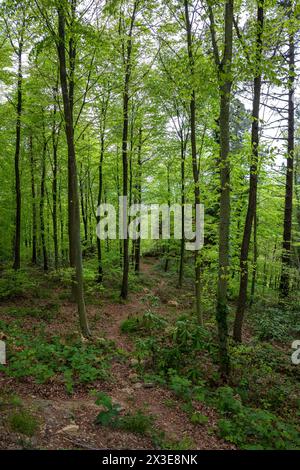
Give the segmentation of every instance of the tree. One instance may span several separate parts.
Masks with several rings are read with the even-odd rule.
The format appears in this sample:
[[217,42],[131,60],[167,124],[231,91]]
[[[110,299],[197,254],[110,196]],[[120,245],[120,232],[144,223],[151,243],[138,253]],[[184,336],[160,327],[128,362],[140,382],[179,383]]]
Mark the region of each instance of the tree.
[[264,1],[257,1],[257,8],[256,40],[255,49],[255,61],[252,67],[254,71],[252,115],[251,142],[251,154],[250,177],[248,203],[247,211],[244,228],[240,256],[240,283],[237,309],[235,319],[233,336],[236,341],[240,342],[242,338],[242,329],[244,313],[246,307],[248,279],[248,259],[250,242],[253,222],[256,217],[257,195],[258,163],[259,141],[259,116],[261,97],[262,71],[261,68],[263,44],[264,12]]
[[293,18],[294,14],[293,1],[287,1],[287,15],[289,20],[288,27],[288,40],[289,44],[288,57],[288,126],[287,149],[286,181],[285,186],[285,196],[284,219],[283,233],[282,254],[282,266],[279,289],[281,300],[289,296],[289,268],[291,265],[291,251],[292,229],[293,199],[294,162],[294,138],[295,116],[295,106],[294,102],[295,90],[295,38]]
[[14,159],[15,181],[15,196],[16,200],[15,211],[15,224],[14,247],[14,259],[13,268],[16,270],[20,269],[21,229],[21,208],[22,202],[21,187],[20,164],[21,140],[21,124],[23,101],[23,58],[25,34],[27,23],[27,11],[28,7],[25,1],[19,2],[15,2],[4,3],[4,19],[6,27],[6,32],[10,42],[13,51],[17,58],[17,88],[16,92],[17,96],[16,113],[16,129],[15,152]]
[[69,242],[70,262],[71,266],[75,268],[74,289],[78,308],[79,318],[82,333],[87,337],[91,335],[87,319],[84,297],[83,282],[82,254],[81,249],[80,226],[80,215],[77,170],[74,140],[73,106],[74,102],[74,76],[76,52],[72,28],[74,26],[76,11],[76,3],[72,1],[71,8],[67,10],[71,16],[70,35],[68,47],[69,61],[69,72],[67,72],[66,55],[66,49],[67,45],[66,41],[65,18],[66,13],[65,8],[70,6],[59,2],[57,5],[58,27],[57,48],[59,63],[61,91],[62,91],[66,138],[68,150],[68,173],[69,195]]
[[224,51],[221,59],[220,55],[216,35],[215,23],[213,11],[210,1],[208,5],[210,24],[211,38],[218,78],[220,99],[219,131],[220,147],[220,160],[219,164],[220,180],[219,245],[219,262],[216,317],[218,328],[221,372],[225,378],[229,375],[230,363],[227,344],[228,330],[227,317],[228,313],[227,296],[229,269],[229,241],[230,219],[230,173],[229,150],[229,138],[230,98],[232,83],[232,69],[233,27],[233,18],[234,4],[233,0],[227,0],[225,4],[224,27]]

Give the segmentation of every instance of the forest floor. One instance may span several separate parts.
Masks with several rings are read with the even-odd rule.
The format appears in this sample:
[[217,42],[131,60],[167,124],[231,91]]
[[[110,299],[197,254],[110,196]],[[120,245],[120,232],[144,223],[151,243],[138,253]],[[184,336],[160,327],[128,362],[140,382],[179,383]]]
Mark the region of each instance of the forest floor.
[[[2,401],[0,405],[1,416],[0,427],[0,448],[7,449],[35,448],[42,449],[153,449],[152,438],[125,431],[112,429],[95,424],[95,419],[100,410],[91,394],[91,387],[79,386],[71,396],[65,390],[63,385],[55,380],[49,384],[37,384],[27,376],[23,379],[9,378],[2,374],[0,378],[0,386]],[[166,318],[180,307],[174,296],[178,299],[178,290],[172,289],[156,274],[151,261],[142,264],[141,269],[143,275],[151,279],[152,289],[145,288],[140,292],[131,294],[126,304],[107,301],[102,305],[88,305],[88,314],[94,337],[112,339],[118,348],[127,352],[126,360],[114,361],[111,365],[111,376],[109,381],[93,384],[93,391],[103,391],[109,395],[114,403],[119,403],[123,412],[142,410],[154,417],[154,427],[167,436],[169,446],[190,447],[200,449],[229,449],[235,447],[218,438],[214,432],[217,419],[216,412],[203,404],[198,405],[199,411],[208,417],[208,422],[200,426],[192,424],[187,415],[182,409],[181,400],[176,398],[172,392],[155,384],[140,381],[135,369],[135,360],[132,355],[133,345],[130,336],[121,332],[120,326],[126,318],[143,314],[146,307],[144,299],[146,294],[150,298],[165,290],[165,295],[169,296],[157,311]],[[54,335],[69,334],[77,330],[77,314],[75,304],[65,300],[61,305],[58,315],[46,325],[46,331]],[[37,432],[30,438],[11,430],[8,424],[10,412],[15,412],[15,401],[19,407],[19,399],[23,407],[33,415],[40,424]],[[2,303],[1,311],[8,307],[28,306],[28,300],[18,300]],[[38,319],[24,318],[22,324],[24,329],[32,331],[37,327]],[[51,293],[52,300],[60,294],[61,290],[57,289]],[[19,397],[12,402],[7,397]],[[44,299],[37,303],[45,304]],[[0,316],[5,320],[5,313]]]
[[[157,260],[149,258],[142,262],[141,275],[144,280],[144,286],[130,294],[127,302],[120,302],[117,298],[103,295],[100,302],[88,301],[87,310],[94,341],[113,344],[113,352],[109,357],[109,378],[83,381],[67,389],[61,374],[49,374],[49,380],[35,380],[30,371],[25,371],[29,364],[26,349],[35,338],[39,341],[41,333],[46,338],[59,337],[63,344],[68,344],[78,337],[77,307],[68,299],[67,288],[43,281],[41,289],[46,291],[34,298],[30,296],[11,298],[0,304],[0,333],[11,349],[21,353],[14,374],[7,374],[0,370],[0,449],[153,449],[158,447],[173,449],[235,449],[235,445],[222,439],[217,431],[219,416],[218,411],[203,401],[193,401],[193,414],[197,413],[203,419],[195,423],[187,412],[183,398],[163,384],[159,384],[140,373],[134,340],[131,334],[122,331],[121,325],[128,319],[141,317],[150,309],[168,322],[179,316],[192,303],[192,295],[184,289],[177,289],[173,278],[162,277],[157,268]],[[96,424],[95,419],[103,407],[95,403],[98,392],[103,392],[111,398],[113,404],[118,404],[123,415],[134,415],[139,412],[144,416],[151,416],[151,431],[137,429],[127,430]],[[54,304],[59,306],[55,315],[41,319],[40,315],[33,316],[32,312],[49,312]],[[15,334],[16,325],[20,324],[27,340]],[[38,377],[49,372],[45,367],[36,372]],[[24,311],[32,315],[20,314],[16,324],[11,318]],[[46,350],[40,354],[57,355],[56,350]],[[2,325],[11,325],[6,331],[1,333]]]

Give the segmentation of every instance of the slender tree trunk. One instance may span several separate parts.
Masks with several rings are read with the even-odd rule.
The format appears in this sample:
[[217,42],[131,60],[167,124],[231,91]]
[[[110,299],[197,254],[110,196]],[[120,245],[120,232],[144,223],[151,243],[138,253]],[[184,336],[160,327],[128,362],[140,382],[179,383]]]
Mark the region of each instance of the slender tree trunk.
[[[168,161],[167,166],[167,201],[168,207],[170,210],[171,202],[171,198],[170,179],[170,164]],[[169,263],[170,253],[169,254],[170,248],[170,242],[168,239],[166,243],[165,255],[165,259],[164,272],[167,272],[169,267]]]
[[[80,324],[83,335],[87,337],[91,335],[87,319],[84,297],[82,259],[80,231],[80,213],[78,187],[78,182],[74,139],[73,114],[73,94],[74,84],[72,79],[68,85],[68,78],[66,62],[66,44],[65,21],[65,14],[62,6],[58,6],[58,26],[59,40],[57,45],[60,70],[60,80],[63,100],[63,104],[65,123],[65,129],[68,151],[69,210],[69,234],[70,262],[71,266],[75,266],[74,290],[76,297]],[[74,71],[75,63],[75,49],[71,40],[69,46],[69,50],[71,66]]]
[[[194,89],[192,88],[190,100],[190,122],[191,130],[190,135],[191,141],[192,161],[192,165],[194,184],[194,192],[195,214],[200,203],[200,190],[199,171],[197,155],[196,134],[196,94]],[[200,324],[203,325],[203,318],[201,308],[201,290],[200,279],[201,269],[199,255],[199,251],[195,250],[194,254],[195,274],[195,289],[196,311],[196,315]],[[188,0],[184,0],[185,16],[188,55],[189,61],[189,65],[192,83],[194,78],[194,62],[192,38],[192,27],[189,15],[189,5]]]
[[[101,112],[100,137],[100,156],[98,170],[98,198],[97,202],[99,207],[102,201],[103,187],[103,164],[105,149],[105,138],[106,124],[106,120],[108,105],[110,97],[110,91],[109,91],[106,99],[103,98]],[[98,270],[98,276],[97,281],[102,284],[103,278],[102,253],[101,241],[99,237],[97,237],[97,248]],[[97,225],[100,221],[100,216],[97,216]]]
[[[138,3],[138,0],[135,0],[130,23],[130,27],[128,35],[126,53],[126,58],[124,55],[125,74],[124,81],[123,104],[123,122],[122,145],[122,155],[123,177],[123,197],[127,199],[128,193],[128,141],[129,119],[129,89],[132,67],[131,61],[132,47],[132,36]],[[124,237],[123,244],[123,274],[121,292],[121,299],[127,299],[128,295],[129,256],[129,243],[127,229],[128,218],[127,213],[127,206],[123,212]]]
[[60,253],[62,261],[63,261],[65,256],[64,249],[64,217],[62,205],[62,196],[61,191],[62,193],[62,186],[61,179],[60,177],[58,187],[59,185],[58,192],[58,201],[59,217],[60,237]]
[[220,159],[219,163],[220,175],[220,202],[219,245],[219,260],[216,313],[216,319],[218,327],[219,348],[220,356],[220,370],[224,379],[227,380],[230,370],[230,360],[228,352],[228,325],[227,321],[228,311],[227,297],[229,272],[229,242],[230,220],[230,171],[229,152],[230,148],[229,144],[230,140],[229,128],[230,110],[230,99],[232,83],[232,70],[233,22],[233,8],[234,0],[227,0],[225,6],[224,31],[224,50],[222,60],[220,56],[217,43],[214,19],[212,7],[210,3],[208,3],[212,41],[213,48],[216,66],[218,70],[218,76],[220,100],[219,134],[220,144]]
[[[141,204],[142,202],[142,194],[141,190],[142,184],[142,161],[141,157],[142,151],[142,129],[140,126],[139,133],[139,138],[137,158],[137,171],[136,200],[137,204]],[[141,232],[140,235],[135,242],[135,273],[139,275],[140,269],[141,244]],[[141,229],[141,224],[140,226],[140,231]]]
[[80,194],[80,200],[82,217],[84,229],[84,247],[83,254],[84,254],[88,246],[88,215],[86,209],[85,198],[86,190],[86,186],[83,180],[83,174],[82,163],[81,165],[81,169],[79,178]]
[[[103,184],[103,169],[104,147],[104,130],[101,134],[100,153],[99,168],[98,166],[99,176],[98,198],[98,208],[100,205],[102,200]],[[101,241],[99,237],[97,237],[97,246],[98,268],[98,277],[97,279],[99,283],[102,283],[103,279],[102,252],[101,247]],[[97,217],[97,223],[101,222],[100,221],[100,217]]]
[[256,75],[254,79],[254,90],[252,116],[251,146],[252,150],[250,172],[250,181],[248,203],[247,211],[241,247],[240,260],[240,284],[238,301],[235,319],[233,336],[235,341],[242,342],[242,328],[247,299],[248,275],[248,259],[253,221],[256,213],[257,199],[257,182],[258,160],[259,132],[259,113],[261,93],[261,70],[262,48],[262,37],[264,22],[264,1],[262,0],[258,2],[257,15],[256,61]]
[[[53,170],[52,193],[52,197],[53,209],[52,214],[53,232],[54,254],[54,259],[55,269],[58,269],[59,252],[58,243],[57,213],[57,184],[58,162],[58,138],[56,126],[56,121],[57,107],[55,102],[53,112],[52,139],[53,159]],[[55,101],[57,96],[58,90],[58,85],[55,86],[54,93],[54,99]]]
[[35,179],[35,167],[33,149],[33,139],[31,134],[29,139],[30,155],[30,160],[31,180],[31,184],[32,206],[32,253],[31,260],[32,264],[37,265],[37,225],[36,202]]
[[21,233],[21,193],[20,170],[20,158],[21,136],[21,127],[22,105],[23,98],[22,91],[22,85],[23,81],[22,72],[22,63],[23,41],[23,31],[22,29],[21,38],[19,43],[18,54],[18,70],[17,93],[17,110],[16,133],[15,156],[14,162],[15,170],[15,183],[16,205],[15,227],[14,250],[14,259],[13,268],[16,270],[20,269],[20,255]]
[[46,243],[45,232],[44,212],[45,192],[45,188],[46,166],[46,158],[47,144],[46,139],[44,134],[43,141],[42,161],[41,164],[41,176],[40,199],[40,222],[41,240],[43,259],[43,267],[44,271],[48,271],[48,260]]
[[253,261],[252,278],[251,287],[250,302],[250,306],[252,306],[254,301],[255,292],[257,275],[257,263],[258,257],[257,236],[257,213],[255,213],[253,224],[254,224],[253,229]]
[[[292,228],[293,191],[294,167],[294,136],[295,114],[294,96],[295,68],[295,36],[293,31],[289,31],[289,78],[288,109],[288,140],[287,159],[286,174],[285,197],[284,220],[282,251],[282,265],[279,290],[281,301],[289,296],[289,268],[291,264],[291,250]],[[292,18],[293,13],[292,8],[292,2],[289,2],[288,9],[288,17]]]
[[179,268],[178,287],[182,287],[184,268],[185,241],[184,236],[184,223],[185,211],[184,207],[185,201],[185,143],[182,134],[181,136],[181,215],[182,219],[181,224],[181,234],[180,255]]

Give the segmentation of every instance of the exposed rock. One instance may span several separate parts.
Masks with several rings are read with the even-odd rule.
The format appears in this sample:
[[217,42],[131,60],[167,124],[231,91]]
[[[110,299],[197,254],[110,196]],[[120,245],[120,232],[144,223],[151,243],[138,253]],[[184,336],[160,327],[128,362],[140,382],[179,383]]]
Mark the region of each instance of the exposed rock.
[[170,306],[178,307],[179,305],[177,301],[173,300],[170,300],[166,303]]
[[77,433],[79,430],[79,426],[75,424],[71,424],[66,426],[65,427],[58,431],[58,433],[64,433],[62,432],[71,433]]

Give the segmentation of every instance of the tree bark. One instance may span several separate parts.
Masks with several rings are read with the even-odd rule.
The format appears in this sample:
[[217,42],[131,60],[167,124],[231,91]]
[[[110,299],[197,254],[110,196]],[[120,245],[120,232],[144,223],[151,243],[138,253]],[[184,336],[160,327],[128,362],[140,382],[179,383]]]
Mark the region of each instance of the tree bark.
[[33,149],[33,139],[31,134],[29,139],[30,155],[30,159],[31,181],[31,185],[32,207],[32,253],[31,260],[32,264],[37,265],[37,223],[36,206],[36,202],[35,179],[35,167]]
[[256,73],[254,80],[254,90],[252,114],[251,149],[250,181],[247,211],[242,240],[240,258],[240,281],[239,294],[235,319],[233,336],[236,342],[242,342],[242,328],[247,299],[248,275],[248,259],[251,236],[253,222],[256,213],[257,199],[257,184],[259,133],[259,114],[261,94],[261,77],[262,41],[262,36],[264,24],[264,1],[258,2],[257,15],[257,27],[255,67]]
[[69,231],[70,265],[75,267],[74,291],[76,298],[81,330],[83,335],[87,337],[91,335],[87,318],[84,297],[82,259],[80,232],[80,213],[78,187],[78,181],[74,138],[73,113],[73,94],[74,84],[72,76],[74,71],[75,63],[75,52],[72,39],[70,42],[69,53],[72,72],[69,76],[71,80],[68,87],[68,78],[66,60],[66,44],[65,21],[65,14],[62,6],[60,4],[57,9],[58,15],[58,33],[59,38],[57,46],[60,69],[60,77],[65,123],[65,129],[68,151],[68,180],[69,186],[68,190],[69,196]]
[[233,10],[234,0],[227,0],[225,6],[224,31],[224,50],[222,59],[221,61],[216,39],[216,35],[213,11],[210,3],[208,3],[210,22],[210,26],[213,49],[218,75],[220,102],[219,132],[220,146],[220,159],[219,163],[220,179],[220,212],[219,235],[219,260],[216,313],[216,319],[218,327],[219,350],[220,356],[220,369],[222,377],[227,380],[230,370],[230,361],[228,351],[228,325],[227,321],[228,311],[227,297],[229,270],[230,265],[229,260],[229,241],[230,219],[230,177],[229,144],[230,140],[229,129],[230,107],[230,99],[232,83],[231,69],[232,63],[233,29]]
[[[137,173],[136,196],[136,202],[137,204],[141,204],[142,200],[142,194],[141,190],[142,186],[142,161],[141,157],[142,151],[142,127],[140,127],[139,132],[139,137],[137,157]],[[139,236],[135,242],[135,273],[139,275],[140,269],[141,244],[141,236]]]
[[[294,95],[295,69],[295,36],[293,31],[289,31],[289,79],[288,108],[288,139],[287,158],[286,173],[285,196],[284,221],[283,233],[282,254],[281,260],[282,262],[279,291],[281,301],[288,297],[290,288],[289,269],[291,262],[291,250],[292,228],[293,193],[294,167],[294,137],[295,115]],[[292,6],[292,2],[289,2],[288,7],[288,16],[290,20],[293,15]]]
[[[55,268],[57,271],[58,267],[59,254],[58,241],[57,214],[57,184],[58,162],[58,133],[56,127],[56,122],[57,106],[55,101],[53,112],[52,137],[53,162],[53,170],[52,193],[52,197],[53,209],[52,214],[53,232],[54,254],[54,260]],[[56,85],[54,89],[54,100],[56,100],[58,91],[58,86]]]
[[46,158],[47,144],[45,135],[43,130],[43,148],[42,152],[41,171],[41,175],[40,198],[40,224],[41,240],[43,259],[43,267],[44,271],[48,271],[48,260],[46,243],[45,232],[44,212],[45,192],[45,188],[46,166]]
[[22,69],[23,37],[24,27],[24,21],[19,42],[18,53],[18,70],[17,93],[17,109],[16,132],[15,157],[14,159],[15,175],[15,188],[16,202],[15,225],[14,252],[14,259],[13,268],[16,270],[20,269],[20,255],[21,233],[21,192],[20,169],[20,159],[21,137],[21,119],[22,113],[23,93],[22,86],[23,82]]
[[[129,90],[132,68],[131,58],[132,50],[132,38],[133,30],[138,4],[138,0],[135,0],[130,22],[130,27],[128,35],[126,52],[126,56],[124,56],[125,74],[124,79],[123,104],[123,122],[122,145],[122,155],[123,177],[123,197],[127,199],[128,193],[128,140],[129,118]],[[123,248],[123,274],[121,292],[121,298],[125,300],[128,296],[128,286],[129,264],[129,243],[127,229],[128,218],[127,213],[127,206],[124,212],[124,218],[123,223],[125,226],[126,233],[124,233]]]
[[179,270],[178,283],[178,287],[182,287],[184,268],[185,241],[184,234],[184,222],[185,210],[184,206],[185,202],[185,149],[186,145],[182,133],[183,135],[182,129],[181,132],[181,187],[181,215],[182,219],[181,224],[181,234],[180,253]]
[[[199,171],[197,155],[196,134],[196,94],[194,89],[192,87],[190,99],[190,127],[191,131],[190,134],[192,158],[192,165],[194,184],[194,196],[195,212],[196,214],[197,207],[200,203],[200,190]],[[201,290],[200,279],[201,269],[199,257],[199,251],[195,250],[194,254],[195,276],[195,289],[196,311],[196,315],[200,324],[203,325],[203,318],[201,308]],[[191,78],[192,84],[194,77],[194,62],[192,38],[192,27],[189,14],[189,7],[188,0],[184,1],[186,31],[187,43],[187,48]]]

